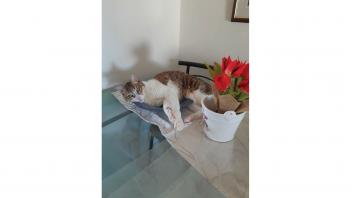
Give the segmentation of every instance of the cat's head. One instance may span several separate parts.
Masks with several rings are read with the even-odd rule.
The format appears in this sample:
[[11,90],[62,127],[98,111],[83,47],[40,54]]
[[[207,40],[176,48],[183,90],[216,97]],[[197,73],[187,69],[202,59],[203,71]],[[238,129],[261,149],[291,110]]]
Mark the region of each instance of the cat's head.
[[125,84],[121,92],[126,102],[139,102],[143,103],[144,101],[144,89],[145,85],[142,81],[138,80],[132,74],[131,80]]

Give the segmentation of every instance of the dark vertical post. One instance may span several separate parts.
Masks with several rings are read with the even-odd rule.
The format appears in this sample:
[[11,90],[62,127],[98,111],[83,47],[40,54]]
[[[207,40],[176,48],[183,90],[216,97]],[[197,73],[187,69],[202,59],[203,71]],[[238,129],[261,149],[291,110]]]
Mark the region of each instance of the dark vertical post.
[[150,151],[153,147],[154,138],[152,134],[151,133],[149,145],[149,149]]
[[186,73],[189,74],[190,68],[190,66],[188,64],[187,67]]

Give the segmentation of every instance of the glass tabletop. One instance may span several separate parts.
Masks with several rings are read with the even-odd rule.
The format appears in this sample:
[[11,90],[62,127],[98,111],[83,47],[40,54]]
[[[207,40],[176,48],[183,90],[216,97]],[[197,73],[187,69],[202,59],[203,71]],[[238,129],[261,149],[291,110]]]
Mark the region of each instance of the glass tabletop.
[[125,116],[131,112],[129,111],[120,103],[118,101],[111,93],[111,89],[107,89],[102,91],[102,125],[105,126]]
[[146,197],[200,197],[204,198],[211,197],[225,197],[202,176],[184,159],[173,149],[167,141],[156,142],[152,150],[148,149],[150,133],[149,131],[150,125],[133,113],[129,113],[108,90],[102,92],[102,114],[103,119],[102,136],[102,196],[111,198],[118,197],[126,197],[131,198],[136,197],[141,198]]

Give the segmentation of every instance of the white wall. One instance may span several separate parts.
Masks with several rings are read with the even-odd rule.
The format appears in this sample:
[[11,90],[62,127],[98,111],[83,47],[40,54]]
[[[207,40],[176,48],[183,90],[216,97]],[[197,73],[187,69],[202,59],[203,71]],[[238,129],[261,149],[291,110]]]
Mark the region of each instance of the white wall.
[[127,81],[132,73],[136,74],[139,78],[148,78],[161,71],[169,69],[176,65],[176,61],[178,57],[180,28],[180,0],[102,0],[102,55],[103,89],[116,83]]
[[[143,79],[151,77],[157,73],[164,70],[177,69],[183,69],[185,68],[176,67],[178,59],[212,64],[215,61],[220,62],[222,56],[230,55],[233,57],[239,57],[244,60],[248,60],[249,36],[248,24],[230,22],[231,14],[234,0],[124,0],[103,0],[102,11],[102,50],[103,89],[119,82],[123,82],[128,81],[132,73]],[[206,71],[195,71],[201,73],[206,75]]]
[[220,62],[223,56],[231,55],[233,57],[238,57],[244,60],[248,60],[249,56],[249,30],[248,23],[236,23],[230,22],[233,4],[234,0],[181,0],[180,53],[180,58],[184,60],[193,61],[211,64],[215,61]]

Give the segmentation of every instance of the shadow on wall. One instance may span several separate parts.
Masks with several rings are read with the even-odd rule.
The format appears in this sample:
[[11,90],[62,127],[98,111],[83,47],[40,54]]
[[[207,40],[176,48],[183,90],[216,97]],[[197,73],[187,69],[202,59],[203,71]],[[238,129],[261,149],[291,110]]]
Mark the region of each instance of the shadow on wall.
[[145,75],[151,75],[153,76],[167,68],[170,69],[170,66],[173,65],[176,60],[169,60],[169,65],[167,65],[163,66],[152,60],[151,61],[150,54],[150,50],[148,45],[144,43],[136,47],[133,51],[133,53],[137,60],[137,62],[127,70],[123,70],[119,68],[122,68],[114,62],[111,63],[109,71],[105,72],[103,75],[107,80],[108,81],[108,85],[111,86],[117,83],[124,83],[119,79],[125,79],[133,74],[137,76],[136,77],[140,79],[145,80]]

